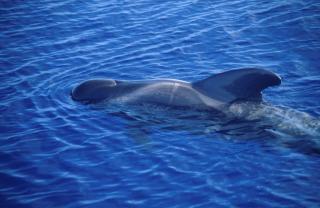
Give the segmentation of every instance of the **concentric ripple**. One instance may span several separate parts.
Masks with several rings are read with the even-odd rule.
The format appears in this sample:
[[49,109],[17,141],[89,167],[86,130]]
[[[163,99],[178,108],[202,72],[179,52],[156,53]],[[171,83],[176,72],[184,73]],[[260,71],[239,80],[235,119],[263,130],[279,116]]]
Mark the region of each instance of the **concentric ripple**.
[[[126,1],[107,0],[80,1],[70,0],[65,1],[44,0],[40,1],[0,1],[0,203],[1,207],[214,207],[318,207],[320,203],[320,177],[319,106],[320,84],[319,62],[320,46],[320,3],[314,0],[272,1],[218,0],[154,1],[148,0]],[[90,106],[74,102],[70,96],[71,89],[83,80],[98,78],[128,79],[171,78],[193,81],[202,79],[212,74],[234,68],[256,66],[267,68],[281,75],[284,85],[264,92],[267,103],[260,106],[234,105],[226,115],[215,112],[206,112],[149,105],[127,106],[120,104]]]

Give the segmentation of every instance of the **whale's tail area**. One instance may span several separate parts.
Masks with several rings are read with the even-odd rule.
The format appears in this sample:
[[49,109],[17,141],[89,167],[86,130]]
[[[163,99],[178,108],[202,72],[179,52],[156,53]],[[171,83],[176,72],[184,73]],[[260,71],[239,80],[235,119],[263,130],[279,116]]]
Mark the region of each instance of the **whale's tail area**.
[[211,76],[203,80],[198,81],[193,83],[193,87],[200,91],[202,93],[210,97],[225,103],[229,103],[233,102],[237,100],[254,100],[261,101],[261,91],[268,87],[282,84],[281,83],[281,78],[273,72],[267,70],[255,68],[243,68],[241,69],[232,70],[217,74]]

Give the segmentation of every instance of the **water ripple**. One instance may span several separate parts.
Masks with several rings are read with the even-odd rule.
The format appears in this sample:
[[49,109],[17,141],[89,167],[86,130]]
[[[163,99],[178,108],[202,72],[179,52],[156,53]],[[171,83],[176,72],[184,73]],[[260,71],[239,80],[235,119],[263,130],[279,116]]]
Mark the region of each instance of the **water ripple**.
[[[320,93],[319,72],[319,3],[315,1],[245,1],[241,0],[212,2],[195,0],[154,2],[145,0],[133,1],[68,1],[43,0],[22,2],[0,1],[0,135],[0,175],[1,179],[0,202],[3,207],[202,207],[315,207],[319,205],[319,153],[320,111],[318,99]],[[71,89],[83,80],[101,77],[120,79],[174,78],[194,81],[228,69],[248,66],[269,68],[280,74],[283,79],[283,86],[265,92],[266,101],[275,105],[252,106],[248,108],[235,104],[227,115],[157,106],[130,106],[114,105],[88,106],[72,101],[70,94]]]

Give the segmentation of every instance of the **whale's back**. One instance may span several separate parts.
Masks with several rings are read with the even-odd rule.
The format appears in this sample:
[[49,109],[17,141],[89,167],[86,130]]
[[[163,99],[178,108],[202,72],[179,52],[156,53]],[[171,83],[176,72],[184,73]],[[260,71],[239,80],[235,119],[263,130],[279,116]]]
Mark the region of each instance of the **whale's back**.
[[[118,97],[118,100],[128,103],[150,103],[167,105],[174,106],[193,106],[197,105],[198,106],[203,105],[203,101],[201,99],[201,94],[192,87],[190,83],[177,80],[165,79],[163,80],[153,80],[145,81],[143,87],[142,85],[137,89],[129,93],[123,93],[123,95]],[[128,85],[135,83],[128,83]]]

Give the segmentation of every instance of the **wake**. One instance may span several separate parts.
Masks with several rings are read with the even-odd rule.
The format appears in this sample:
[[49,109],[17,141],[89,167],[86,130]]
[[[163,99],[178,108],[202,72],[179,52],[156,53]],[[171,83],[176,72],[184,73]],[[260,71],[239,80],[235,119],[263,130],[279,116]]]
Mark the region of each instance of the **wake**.
[[269,104],[265,103],[258,103],[260,104],[249,102],[242,102],[240,103],[236,103],[231,105],[227,111],[226,114],[233,117],[240,118],[247,120],[259,120],[268,125],[272,127],[268,130],[276,134],[283,136],[309,136],[313,137],[320,138],[320,119],[312,116],[307,113],[295,110],[287,107],[281,106],[273,106]]

